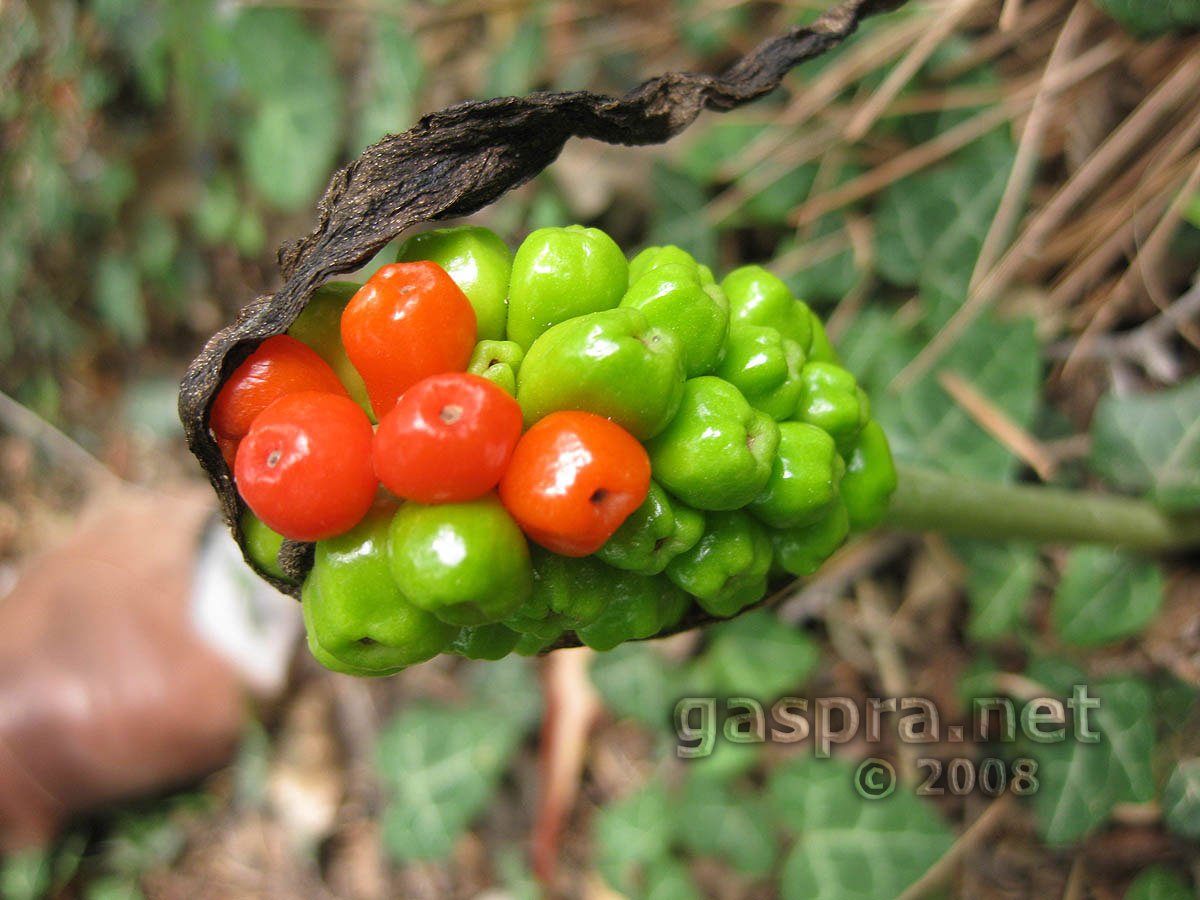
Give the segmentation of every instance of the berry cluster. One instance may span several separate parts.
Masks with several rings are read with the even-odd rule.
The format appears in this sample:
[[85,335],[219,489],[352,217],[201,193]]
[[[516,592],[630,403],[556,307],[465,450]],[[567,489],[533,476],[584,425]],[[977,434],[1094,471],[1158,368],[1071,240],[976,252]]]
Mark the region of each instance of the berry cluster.
[[251,557],[262,570],[285,578],[276,558],[283,538],[316,542],[315,562],[300,591],[311,650],[329,668],[361,675],[386,675],[445,651],[480,659],[539,652],[569,631],[597,650],[655,634],[677,622],[693,602],[714,616],[731,616],[762,597],[773,574],[809,575],[855,530],[876,524],[896,483],[887,442],[853,376],[841,367],[818,319],[781,281],[757,265],[736,269],[718,283],[709,269],[675,246],[647,248],[629,262],[607,234],[578,226],[536,230],[512,255],[496,234],[466,225],[419,234],[363,285],[330,284],[319,290],[288,334],[266,340],[230,377],[214,402],[209,422],[249,510],[242,523]]

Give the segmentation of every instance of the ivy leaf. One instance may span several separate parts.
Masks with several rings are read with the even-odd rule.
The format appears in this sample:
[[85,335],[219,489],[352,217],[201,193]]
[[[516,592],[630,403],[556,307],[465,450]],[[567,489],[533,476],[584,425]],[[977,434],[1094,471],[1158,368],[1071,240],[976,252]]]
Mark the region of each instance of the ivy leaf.
[[52,870],[51,865],[52,861],[50,853],[43,849],[28,849],[15,852],[5,856],[0,862],[0,896],[14,900],[35,900],[46,896],[50,887]]
[[653,216],[646,239],[649,245],[675,244],[699,259],[717,259],[715,232],[702,213],[708,198],[703,186],[685,174],[657,161],[652,168],[652,181],[654,197]]
[[[756,767],[762,759],[762,745],[757,743],[732,743],[719,736],[719,730],[712,753],[706,756],[688,760],[686,765],[692,779],[707,779],[719,782],[727,782],[746,774]],[[718,730],[723,727],[723,719],[719,718],[712,726]],[[718,700],[718,714],[723,710]],[[770,714],[769,708],[765,713]]]
[[644,896],[642,888],[648,881],[648,874],[669,861],[670,844],[672,840],[670,802],[664,785],[655,778],[629,796],[604,807],[594,821],[598,868],[613,887],[629,896]]
[[877,304],[868,304],[851,322],[837,342],[837,349],[845,368],[853,374],[870,397],[874,400],[882,396],[889,383],[919,351],[920,345],[910,330],[898,325],[894,311]]
[[1016,151],[1008,134],[998,130],[977,140],[937,167],[894,182],[882,195],[875,220],[877,265],[882,276],[898,286],[931,288],[939,285],[953,293],[964,292],[982,243],[996,212]]
[[267,201],[282,209],[296,209],[311,201],[325,183],[338,151],[340,130],[341,90],[332,53],[324,40],[290,9],[244,9],[235,21],[231,35],[233,55],[244,90],[257,110],[248,125],[239,134],[241,157],[247,176]]
[[483,692],[473,702],[458,708],[428,705],[413,706],[394,718],[381,734],[377,745],[378,772],[391,792],[383,817],[383,843],[392,856],[400,862],[446,858],[473,818],[483,809],[536,712],[528,696],[535,693],[522,660],[507,660],[491,664],[496,684],[493,694]]
[[242,162],[248,178],[269,203],[286,210],[299,208],[312,199],[325,180],[336,153],[337,113],[328,107],[287,99],[263,105],[253,121],[240,134]]
[[129,257],[108,252],[98,260],[95,273],[95,304],[100,317],[107,328],[127,345],[138,346],[145,342],[148,326],[137,266]]
[[697,855],[721,858],[742,874],[752,877],[762,877],[771,871],[778,851],[777,840],[762,802],[756,797],[741,792],[735,793],[722,783],[710,778],[688,778],[681,801],[675,807],[675,830],[683,847]]
[[511,655],[500,660],[492,662],[476,662],[469,667],[468,682],[479,706],[488,707],[502,706],[516,729],[523,732],[535,725],[540,717],[543,697],[534,672],[534,665],[529,659]]
[[1200,3],[1195,0],[1119,0],[1096,0],[1096,5],[1106,12],[1128,31],[1141,38],[1153,38],[1172,31],[1181,31],[1200,26]]
[[534,13],[523,18],[512,37],[500,46],[492,62],[487,76],[486,95],[494,97],[517,96],[525,94],[532,89],[545,57],[545,31],[540,6]]
[[1139,632],[1156,616],[1163,602],[1163,577],[1157,565],[1146,559],[1104,547],[1081,546],[1072,549],[1053,601],[1052,616],[1056,633],[1064,642],[1078,646],[1097,646],[1119,640]]
[[673,860],[660,861],[647,875],[645,896],[647,900],[693,900],[700,894],[685,865]]
[[387,134],[402,132],[412,125],[417,118],[418,100],[425,74],[420,48],[409,30],[401,28],[398,20],[391,17],[381,17],[375,21],[371,29],[369,65],[366,87],[356,131],[355,149],[359,151]]
[[[853,289],[861,277],[852,247],[847,247],[804,266],[799,271],[785,279],[789,287],[797,297],[812,302],[822,301],[837,302]],[[816,222],[809,240],[815,244],[845,229],[846,217],[841,213],[834,213],[823,217]],[[788,252],[793,243],[785,242],[775,252],[780,256]]]
[[[1100,699],[1099,706],[1089,714],[1089,728],[1100,734],[1099,742],[1089,743],[1070,733],[1064,742],[1039,745],[1033,755],[1038,761],[1039,788],[1032,798],[1039,831],[1049,844],[1066,844],[1078,840],[1104,822],[1115,805],[1122,802],[1145,803],[1155,796],[1152,766],[1154,735],[1152,718],[1146,714],[1153,702],[1148,686],[1135,676],[1109,679],[1090,686],[1089,694]],[[1035,678],[1070,697],[1071,687],[1064,679]],[[1069,680],[1083,683],[1082,673],[1077,673]]]
[[1092,423],[1091,464],[1098,473],[1118,487],[1137,492],[1151,491],[1156,502],[1167,509],[1178,512],[1200,508],[1200,377],[1195,377],[1177,386],[1151,395],[1123,396],[1108,394],[1101,400]]
[[1164,866],[1153,866],[1140,873],[1136,879],[1132,882],[1124,895],[1124,900],[1194,900],[1195,894],[1174,872]]
[[994,641],[1011,635],[1020,626],[1037,578],[1038,560],[1036,546],[1017,542],[999,543],[960,539],[952,542],[953,549],[968,566],[966,591],[970,607],[969,636],[978,641]]
[[[780,129],[763,121],[760,113],[755,117],[723,117],[712,122],[690,141],[679,163],[680,170],[699,185],[711,187],[724,184],[723,170],[759,140]],[[725,225],[745,225],[750,224],[783,225],[792,211],[809,196],[819,168],[816,163],[806,163],[775,174],[768,187],[747,196],[737,210],[725,220]],[[747,177],[753,179],[759,176],[758,170],[752,170]],[[841,180],[850,177],[848,171]]]
[[1179,761],[1163,789],[1162,804],[1165,822],[1172,832],[1194,839],[1200,838],[1200,758],[1194,757]]
[[1032,319],[1000,321],[984,315],[968,329],[935,368],[902,392],[880,391],[872,395],[873,410],[888,436],[893,453],[898,459],[942,469],[951,473],[995,480],[1008,480],[1015,470],[1016,460],[1007,449],[979,427],[942,387],[937,378],[939,372],[955,372],[1021,427],[1031,426],[1038,407],[1041,377],[1037,343]]
[[928,870],[951,846],[954,835],[933,808],[907,790],[898,790],[882,800],[868,800],[857,797],[854,787],[855,766],[838,759],[819,759],[805,756],[774,771],[767,786],[768,799],[778,818],[797,838],[783,866],[781,890],[784,900],[891,900]]
[[720,696],[748,695],[770,697],[801,686],[818,661],[819,651],[815,643],[804,631],[783,622],[769,610],[757,610],[711,628],[711,643],[693,673],[701,685],[710,685],[713,692]]
[[606,653],[596,655],[591,663],[590,672],[592,682],[610,710],[618,716],[635,719],[653,728],[660,729],[671,720],[674,707],[679,695],[677,671],[651,646],[634,642],[627,642]]

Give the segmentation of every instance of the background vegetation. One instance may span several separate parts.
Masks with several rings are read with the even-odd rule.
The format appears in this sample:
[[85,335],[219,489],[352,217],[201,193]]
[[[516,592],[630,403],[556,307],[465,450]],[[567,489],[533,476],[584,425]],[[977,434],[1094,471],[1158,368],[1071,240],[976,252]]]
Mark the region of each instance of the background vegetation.
[[[53,849],[4,861],[0,888],[7,897],[245,896],[366,897],[536,896],[527,849],[535,823],[538,729],[556,726],[538,687],[598,710],[553,884],[566,896],[847,898],[908,896],[1189,898],[1200,881],[1200,576],[1195,559],[1154,560],[1094,547],[1041,547],[877,533],[858,540],[772,607],[720,628],[594,657],[585,680],[572,663],[428,664],[382,684],[332,677],[303,661],[287,699],[246,741],[237,763],[188,793],[116,812],[74,829]],[[1200,508],[1200,287],[1200,118],[1199,5],[1128,0],[917,0],[872,22],[842,49],[797,71],[776,94],[735,114],[709,114],[672,146],[632,150],[573,143],[550,171],[477,217],[515,243],[533,226],[578,221],[605,226],[625,247],[676,242],[722,269],[764,260],[820,311],[902,458],[970,476],[1145,493],[1174,511]],[[380,136],[460,98],[582,87],[620,92],[665,69],[718,70],[763,37],[809,17],[826,3],[427,1],[272,3],[213,0],[8,0],[0,15],[0,388],[126,478],[146,483],[193,474],[173,417],[175,381],[201,341],[274,280],[273,247],[309,229],[315,199],[333,169]],[[909,780],[916,773],[905,748],[852,746],[832,760],[813,760],[810,745],[723,745],[704,763],[676,760],[670,712],[678,696],[926,696],[961,714],[972,696],[1058,694],[1086,681],[1102,698],[1101,745],[931,745],[929,756],[1036,756],[1041,788],[1030,802],[979,795],[917,799],[908,781],[885,803],[860,802],[850,779],[862,755],[887,755]],[[80,479],[7,403],[0,459],[0,556],[13,565],[54,532],[79,499]]]

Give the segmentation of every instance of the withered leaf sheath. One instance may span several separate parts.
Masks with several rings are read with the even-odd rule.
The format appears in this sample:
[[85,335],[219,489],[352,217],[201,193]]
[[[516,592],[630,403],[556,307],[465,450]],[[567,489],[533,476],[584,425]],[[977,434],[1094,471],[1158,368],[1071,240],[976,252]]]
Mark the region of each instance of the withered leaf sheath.
[[[794,65],[832,49],[853,33],[864,18],[901,7],[907,0],[844,0],[810,25],[764,41],[722,74],[669,73],[647,81],[620,98],[584,91],[549,93],[462,103],[426,116],[407,132],[387,136],[333,176],[318,206],[318,224],[309,236],[281,247],[278,256],[283,283],[273,295],[259,296],[240,311],[235,321],[212,336],[187,371],[180,388],[179,411],[189,446],[218,494],[223,515],[244,551],[238,520],[242,507],[233,480],[207,424],[210,408],[223,381],[266,338],[287,331],[319,285],[334,276],[354,271],[412,225],[471,214],[540,173],[556,158],[569,137],[584,137],[615,144],[642,145],[665,142],[691,124],[703,110],[727,111],[771,92]],[[300,579],[312,565],[312,546],[287,542],[280,557],[285,569]],[[298,597],[300,590],[259,571],[260,576]]]

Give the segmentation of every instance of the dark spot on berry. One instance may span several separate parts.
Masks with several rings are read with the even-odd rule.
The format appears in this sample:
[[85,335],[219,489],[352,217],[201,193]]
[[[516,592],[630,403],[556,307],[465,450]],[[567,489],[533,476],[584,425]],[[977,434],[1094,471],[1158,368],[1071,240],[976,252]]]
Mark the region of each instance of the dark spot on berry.
[[603,503],[606,499],[608,495],[608,490],[604,488],[597,488],[590,496],[590,502],[597,504]]
[[281,460],[282,454],[280,450],[274,450],[267,456],[266,464],[269,468],[273,468],[277,466]]
[[362,646],[374,646],[377,642],[373,639],[367,636],[365,636],[359,639],[358,639],[357,643]]
[[444,423],[448,424],[452,424],[458,421],[462,416],[464,411],[462,405],[450,404],[440,409],[439,416]]

